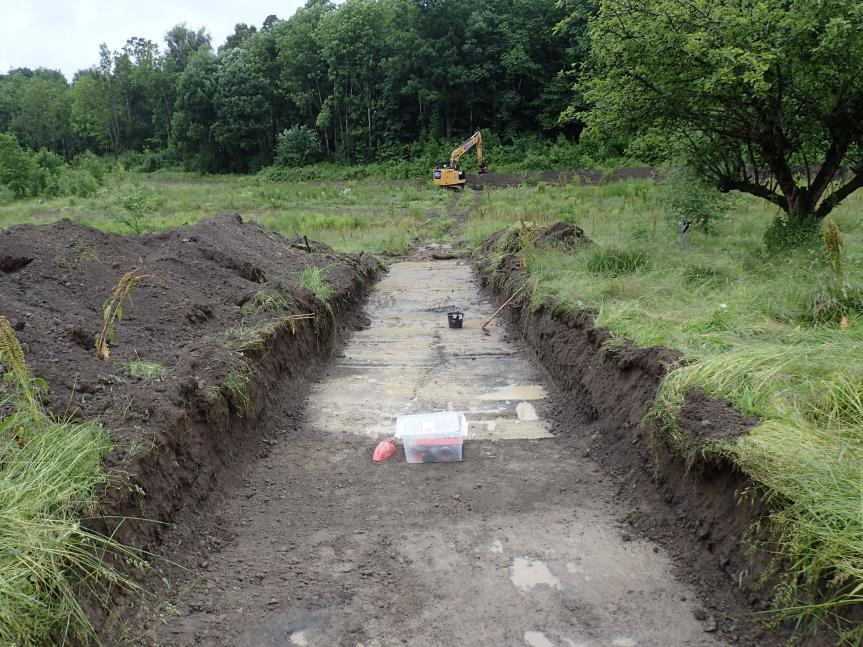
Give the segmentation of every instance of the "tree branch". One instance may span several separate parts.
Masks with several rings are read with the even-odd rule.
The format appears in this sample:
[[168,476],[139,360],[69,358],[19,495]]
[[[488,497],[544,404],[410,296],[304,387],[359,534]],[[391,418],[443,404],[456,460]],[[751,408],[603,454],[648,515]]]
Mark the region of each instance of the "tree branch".
[[863,188],[863,174],[860,169],[856,169],[854,177],[823,200],[815,211],[815,216],[820,219],[827,215],[843,200],[859,188]]
[[727,177],[720,177],[718,180],[718,186],[721,191],[726,193],[732,190],[735,190],[762,198],[778,206],[787,212],[788,210],[788,201],[780,194],[775,192],[760,184],[746,180],[737,180]]

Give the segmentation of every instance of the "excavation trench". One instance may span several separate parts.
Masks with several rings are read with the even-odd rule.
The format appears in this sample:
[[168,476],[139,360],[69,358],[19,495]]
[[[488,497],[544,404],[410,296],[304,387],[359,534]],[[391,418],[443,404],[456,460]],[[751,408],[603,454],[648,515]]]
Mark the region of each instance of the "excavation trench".
[[[157,608],[140,609],[127,634],[144,644],[271,645],[723,645],[717,624],[661,546],[633,535],[625,522],[628,509],[616,499],[619,475],[607,473],[573,442],[583,421],[561,415],[567,404],[540,367],[500,322],[486,335],[479,326],[496,308],[480,291],[467,261],[397,262],[369,294],[364,314],[369,326],[355,332],[307,392],[303,407],[293,386],[275,384],[255,431],[262,440],[261,451],[214,491],[205,507],[181,520],[164,538],[169,557],[196,568],[193,575],[167,571],[171,587]],[[395,415],[449,409],[465,411],[471,423],[462,464],[406,465],[401,452],[382,465],[370,461],[375,443],[392,432]],[[449,330],[445,314],[452,305],[467,313],[463,330]]]

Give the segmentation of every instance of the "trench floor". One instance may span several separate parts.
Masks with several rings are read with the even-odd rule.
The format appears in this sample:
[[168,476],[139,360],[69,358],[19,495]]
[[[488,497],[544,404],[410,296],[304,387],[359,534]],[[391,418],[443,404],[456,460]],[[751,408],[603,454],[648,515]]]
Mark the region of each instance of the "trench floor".
[[[370,326],[354,334],[311,391],[299,429],[289,429],[277,397],[261,425],[270,449],[232,484],[211,497],[211,510],[196,524],[178,532],[197,556],[198,576],[190,581],[182,596],[134,639],[138,642],[163,645],[464,646],[527,645],[531,647],[721,645],[693,614],[699,605],[694,591],[673,577],[671,560],[658,545],[628,535],[623,520],[627,512],[613,497],[613,477],[555,436],[576,431],[578,421],[555,421],[551,415],[557,397],[542,371],[499,321],[487,335],[479,328],[495,309],[480,293],[469,264],[461,261],[397,262],[369,296],[365,311]],[[401,450],[385,463],[373,463],[370,456],[379,439],[392,435],[397,414],[443,410],[465,411],[470,423],[462,463],[407,465]],[[463,330],[449,330],[445,313],[454,306],[466,313]]]

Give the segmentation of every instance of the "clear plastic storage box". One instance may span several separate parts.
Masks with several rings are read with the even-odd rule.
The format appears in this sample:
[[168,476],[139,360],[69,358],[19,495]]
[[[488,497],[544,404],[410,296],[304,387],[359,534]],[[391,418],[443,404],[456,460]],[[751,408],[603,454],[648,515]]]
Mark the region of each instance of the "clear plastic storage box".
[[396,420],[396,436],[404,444],[405,456],[408,463],[424,463],[461,461],[463,441],[467,431],[467,420],[462,412],[439,412],[400,416]]

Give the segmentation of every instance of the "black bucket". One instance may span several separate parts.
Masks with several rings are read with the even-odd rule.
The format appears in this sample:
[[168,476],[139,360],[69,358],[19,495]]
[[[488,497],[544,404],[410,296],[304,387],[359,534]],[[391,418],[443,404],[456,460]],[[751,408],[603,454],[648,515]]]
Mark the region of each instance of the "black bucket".
[[460,311],[455,311],[447,313],[449,327],[455,329],[461,329],[463,324],[464,318],[464,313]]

